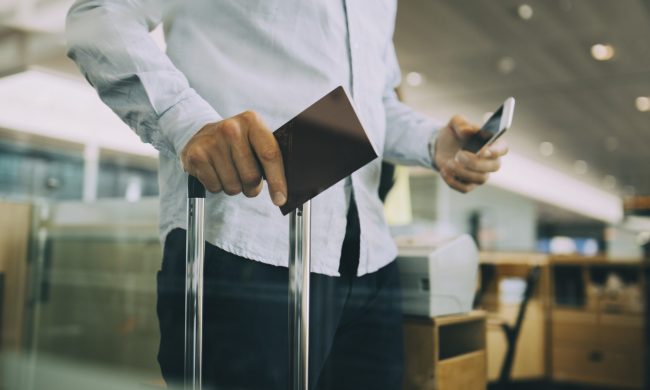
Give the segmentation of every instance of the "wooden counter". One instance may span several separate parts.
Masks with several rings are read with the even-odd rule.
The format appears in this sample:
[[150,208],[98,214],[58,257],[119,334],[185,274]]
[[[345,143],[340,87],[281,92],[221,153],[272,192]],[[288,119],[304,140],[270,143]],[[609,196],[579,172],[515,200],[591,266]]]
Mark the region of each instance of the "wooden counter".
[[483,311],[474,311],[470,313],[430,318],[407,316],[404,322],[405,352],[405,375],[404,390],[447,390],[466,389],[477,390],[486,388],[487,374],[485,342],[486,317]]

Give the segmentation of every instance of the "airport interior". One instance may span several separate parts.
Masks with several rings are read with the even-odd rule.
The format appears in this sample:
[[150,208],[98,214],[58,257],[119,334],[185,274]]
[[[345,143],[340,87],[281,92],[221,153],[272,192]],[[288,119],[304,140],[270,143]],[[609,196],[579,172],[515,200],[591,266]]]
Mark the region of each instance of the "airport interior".
[[[383,160],[381,174],[386,192],[382,213],[396,247],[401,289],[400,386],[390,388],[438,390],[518,389],[581,390],[650,389],[650,318],[647,307],[650,288],[650,0],[400,0],[397,4],[393,40],[402,76],[395,95],[405,104],[441,125],[457,114],[480,127],[509,96],[516,101],[511,125],[498,141],[509,148],[485,183],[466,193],[452,189],[438,170]],[[185,386],[164,379],[158,359],[162,325],[157,314],[157,273],[161,268],[164,248],[158,221],[168,210],[160,206],[159,189],[175,184],[160,178],[159,149],[145,142],[106,105],[67,53],[66,20],[72,0],[0,0],[0,390],[137,390],[170,388],[201,389],[188,383],[188,348],[194,351],[185,325],[185,347],[174,358],[181,368],[185,361]],[[354,21],[360,2],[380,13],[393,1],[318,0],[314,9],[338,6]],[[249,7],[262,13],[286,0],[213,0],[212,8]],[[282,218],[309,223],[314,234],[326,224],[316,195],[311,220],[303,207]],[[157,3],[144,0],[82,1],[88,8]],[[166,20],[148,33],[162,54],[166,49]],[[304,298],[294,306],[309,309],[309,284],[288,292]],[[327,294],[312,298],[312,310],[336,300]],[[313,335],[323,323],[300,316]],[[290,252],[304,260],[304,245]],[[185,0],[208,8],[209,0]],[[316,388],[312,385],[292,384],[290,389]],[[204,326],[201,333],[210,338],[211,326]],[[214,368],[203,363],[204,376]],[[201,223],[212,224],[209,212]],[[241,242],[257,238],[241,234]],[[224,385],[218,389],[250,389]],[[237,202],[251,201],[239,193]],[[378,70],[370,68],[360,80]]]

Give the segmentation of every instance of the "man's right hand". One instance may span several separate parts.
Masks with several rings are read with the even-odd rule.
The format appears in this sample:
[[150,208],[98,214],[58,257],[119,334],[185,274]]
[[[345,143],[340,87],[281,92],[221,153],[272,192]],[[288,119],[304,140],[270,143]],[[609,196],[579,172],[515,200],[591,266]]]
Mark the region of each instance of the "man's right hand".
[[184,170],[198,179],[210,192],[217,193],[223,191],[229,195],[236,195],[243,192],[247,197],[255,197],[262,191],[262,173],[267,181],[273,203],[278,206],[284,205],[287,198],[287,188],[281,152],[279,146],[272,133],[255,112],[247,111],[233,117],[205,126],[191,138],[181,153],[181,160]]

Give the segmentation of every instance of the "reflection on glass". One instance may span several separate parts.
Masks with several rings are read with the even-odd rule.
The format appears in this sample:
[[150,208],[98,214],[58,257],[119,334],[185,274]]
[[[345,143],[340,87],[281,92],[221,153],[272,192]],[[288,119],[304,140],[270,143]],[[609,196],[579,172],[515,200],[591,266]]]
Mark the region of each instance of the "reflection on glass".
[[28,219],[22,223],[33,226],[30,242],[28,287],[25,292],[24,325],[24,343],[19,343],[17,348],[9,350],[3,349],[3,384],[8,389],[74,389],[89,388],[88,383],[104,383],[106,388],[143,388],[162,383],[156,359],[158,344],[158,323],[155,311],[155,272],[160,267],[161,251],[157,228],[157,200],[147,199],[136,203],[109,201],[87,204],[72,202],[39,205],[31,207],[33,222]]

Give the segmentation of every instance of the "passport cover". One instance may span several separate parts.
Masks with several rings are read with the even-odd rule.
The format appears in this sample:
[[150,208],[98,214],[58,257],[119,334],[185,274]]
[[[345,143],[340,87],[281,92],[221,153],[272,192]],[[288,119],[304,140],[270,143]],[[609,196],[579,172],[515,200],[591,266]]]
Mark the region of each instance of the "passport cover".
[[317,195],[378,157],[344,89],[340,85],[275,131],[274,135],[279,145],[282,154],[288,190],[287,202],[280,207],[282,214],[286,215]]

